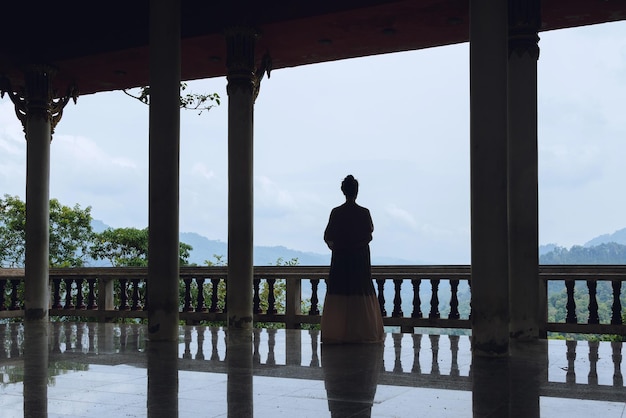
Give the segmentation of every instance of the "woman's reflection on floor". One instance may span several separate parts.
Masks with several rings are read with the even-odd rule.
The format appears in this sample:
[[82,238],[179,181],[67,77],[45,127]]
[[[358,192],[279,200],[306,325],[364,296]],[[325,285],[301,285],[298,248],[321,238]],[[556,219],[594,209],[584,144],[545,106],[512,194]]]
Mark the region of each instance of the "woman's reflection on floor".
[[382,368],[384,345],[376,343],[374,344],[322,344],[321,349],[322,366],[327,394],[329,409],[333,418],[350,417],[371,417],[371,410],[377,386],[379,374]]

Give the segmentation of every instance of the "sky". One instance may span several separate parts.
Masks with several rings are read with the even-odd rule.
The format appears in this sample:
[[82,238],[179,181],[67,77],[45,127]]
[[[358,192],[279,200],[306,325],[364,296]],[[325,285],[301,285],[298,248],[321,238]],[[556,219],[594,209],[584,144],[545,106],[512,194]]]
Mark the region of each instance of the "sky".
[[[470,264],[469,47],[467,43],[436,48],[276,70],[263,80],[254,113],[254,244],[258,246],[282,246],[301,251],[329,254],[322,238],[331,208],[344,202],[339,183],[350,173],[361,182],[357,202],[370,209],[375,227],[372,253],[379,257],[395,257],[414,264]],[[568,248],[626,227],[624,181],[626,177],[626,22],[621,22],[540,33],[538,72],[539,244],[555,244]],[[112,227],[146,227],[148,223],[148,107],[118,91],[83,96],[66,107],[52,140],[50,196],[69,206],[91,207],[92,217]],[[188,82],[188,93],[219,93],[223,104],[201,115],[191,110],[181,110],[180,188],[180,231],[198,233],[210,239],[227,241],[227,107],[226,80],[222,77]],[[26,142],[9,98],[0,99],[0,192],[25,198]]]

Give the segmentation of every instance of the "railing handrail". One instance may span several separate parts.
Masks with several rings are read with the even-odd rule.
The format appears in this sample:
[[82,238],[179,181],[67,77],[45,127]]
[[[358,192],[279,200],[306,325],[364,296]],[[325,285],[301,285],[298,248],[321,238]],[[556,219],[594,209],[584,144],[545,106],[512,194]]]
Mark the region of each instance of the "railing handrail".
[[[407,333],[417,327],[452,328],[472,328],[467,312],[472,310],[464,297],[462,312],[458,297],[459,283],[471,284],[471,265],[373,265],[372,278],[376,283],[384,324],[388,326],[398,326]],[[537,274],[543,290],[540,304],[548,307],[547,286],[549,282],[564,282],[568,297],[566,322],[549,322],[546,310],[540,334],[544,336],[548,332],[618,334],[626,335],[620,293],[626,278],[626,265],[539,265]],[[116,317],[146,318],[147,313],[140,289],[142,282],[149,283],[147,267],[81,267],[77,268],[50,268],[49,275],[54,295],[51,315],[68,316],[84,316],[85,308],[97,319],[107,321]],[[288,328],[308,324],[319,323],[321,309],[317,308],[324,297],[317,295],[317,286],[327,280],[329,269],[328,265],[283,265],[279,266],[254,266],[255,305],[254,309],[255,321],[285,323]],[[217,294],[217,283],[227,281],[228,266],[184,266],[179,269],[186,302],[180,313],[182,319],[190,323],[201,321],[223,321],[225,316],[223,303],[212,296],[210,301],[199,295],[196,299],[190,297],[190,285],[205,287],[212,295]],[[0,268],[0,290],[8,289],[12,295],[0,301],[0,318],[20,316],[21,302],[18,298],[18,282],[24,279],[24,269]],[[283,279],[286,283],[286,301],[284,314],[275,310],[274,299],[265,301],[269,309],[261,310],[259,306],[259,282],[265,282],[272,290],[276,279]],[[610,323],[600,319],[596,297],[596,282],[611,282],[613,297]],[[582,323],[577,319],[574,294],[580,291],[574,282],[585,282],[583,292],[589,291],[590,303],[582,309],[588,309],[589,319]],[[301,312],[303,282],[309,281],[312,309],[308,312]],[[130,293],[122,292],[122,304],[114,306],[113,283],[118,279]],[[76,289],[79,283],[89,283],[89,293],[84,295]],[[447,298],[441,301],[446,317],[439,315],[439,291]],[[439,282],[449,279],[450,289],[445,285],[439,290]],[[74,296],[64,291],[67,286],[73,287]],[[393,303],[393,310],[385,311],[388,303]],[[420,292],[431,292],[427,300]],[[60,301],[59,290],[66,295]],[[428,311],[422,312],[422,305],[426,305]]]

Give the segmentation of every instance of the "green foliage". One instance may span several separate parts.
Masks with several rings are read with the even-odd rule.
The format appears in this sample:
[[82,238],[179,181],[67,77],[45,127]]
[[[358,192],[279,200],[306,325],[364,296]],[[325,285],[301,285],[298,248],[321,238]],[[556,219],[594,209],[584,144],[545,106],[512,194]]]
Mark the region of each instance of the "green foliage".
[[551,251],[540,256],[540,264],[552,265],[557,264],[626,264],[626,246],[613,242],[593,246],[585,247],[577,245],[573,246],[569,249],[562,247],[556,247]]
[[4,195],[4,199],[0,199],[0,267],[6,267],[15,268],[24,266],[25,248],[25,222],[26,214],[25,203],[15,196]]
[[[89,253],[89,249],[93,239],[93,233],[91,225],[91,206],[83,209],[77,204],[72,207],[64,206],[56,199],[50,199],[49,239],[50,244],[49,253],[49,266],[54,267],[80,267],[84,265]],[[0,201],[0,267],[24,267],[26,236],[26,204],[16,196],[5,195]]]
[[[180,94],[180,108],[187,110],[197,110],[199,116],[203,111],[208,111],[214,107],[220,105],[221,98],[217,93],[205,94],[188,93],[184,95]],[[129,96],[136,99],[149,106],[150,100],[150,87],[141,87],[138,94],[132,94],[127,90],[123,90],[124,93]],[[180,88],[181,93],[187,89],[187,84],[181,81]]]
[[[144,267],[148,265],[148,247],[149,233],[148,228],[141,229],[133,228],[108,228],[102,232],[95,234],[93,244],[91,248],[90,254],[93,259],[100,260],[108,260],[114,266],[119,267],[123,266],[130,267]],[[187,265],[189,260],[190,252],[193,248],[189,245],[181,242],[179,245],[179,259],[180,265]]]

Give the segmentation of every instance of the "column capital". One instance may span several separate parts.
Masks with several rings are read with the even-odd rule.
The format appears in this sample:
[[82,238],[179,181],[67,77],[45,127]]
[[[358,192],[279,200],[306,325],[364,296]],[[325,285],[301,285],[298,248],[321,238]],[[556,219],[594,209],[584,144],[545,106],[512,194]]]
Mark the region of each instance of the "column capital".
[[509,22],[509,57],[514,53],[521,56],[527,53],[536,60],[539,58],[539,48],[538,43],[539,39],[538,32],[541,26],[540,0],[509,0],[508,6]]
[[228,85],[227,90],[229,95],[240,89],[246,89],[251,95],[255,89],[255,50],[256,42],[259,36],[259,32],[255,29],[251,27],[241,26],[226,28],[225,33],[227,48],[227,56],[226,60]]
[[5,92],[9,96],[15,107],[16,116],[22,124],[25,134],[27,133],[26,125],[29,118],[38,118],[51,123],[51,134],[54,134],[54,129],[62,116],[63,110],[71,98],[76,103],[78,96],[78,89],[73,85],[68,87],[65,95],[58,97],[57,93],[52,89],[51,82],[57,72],[56,68],[50,65],[42,64],[27,65],[24,69],[24,74],[25,86],[19,89],[14,88],[5,76],[0,82],[0,97],[4,97]]

